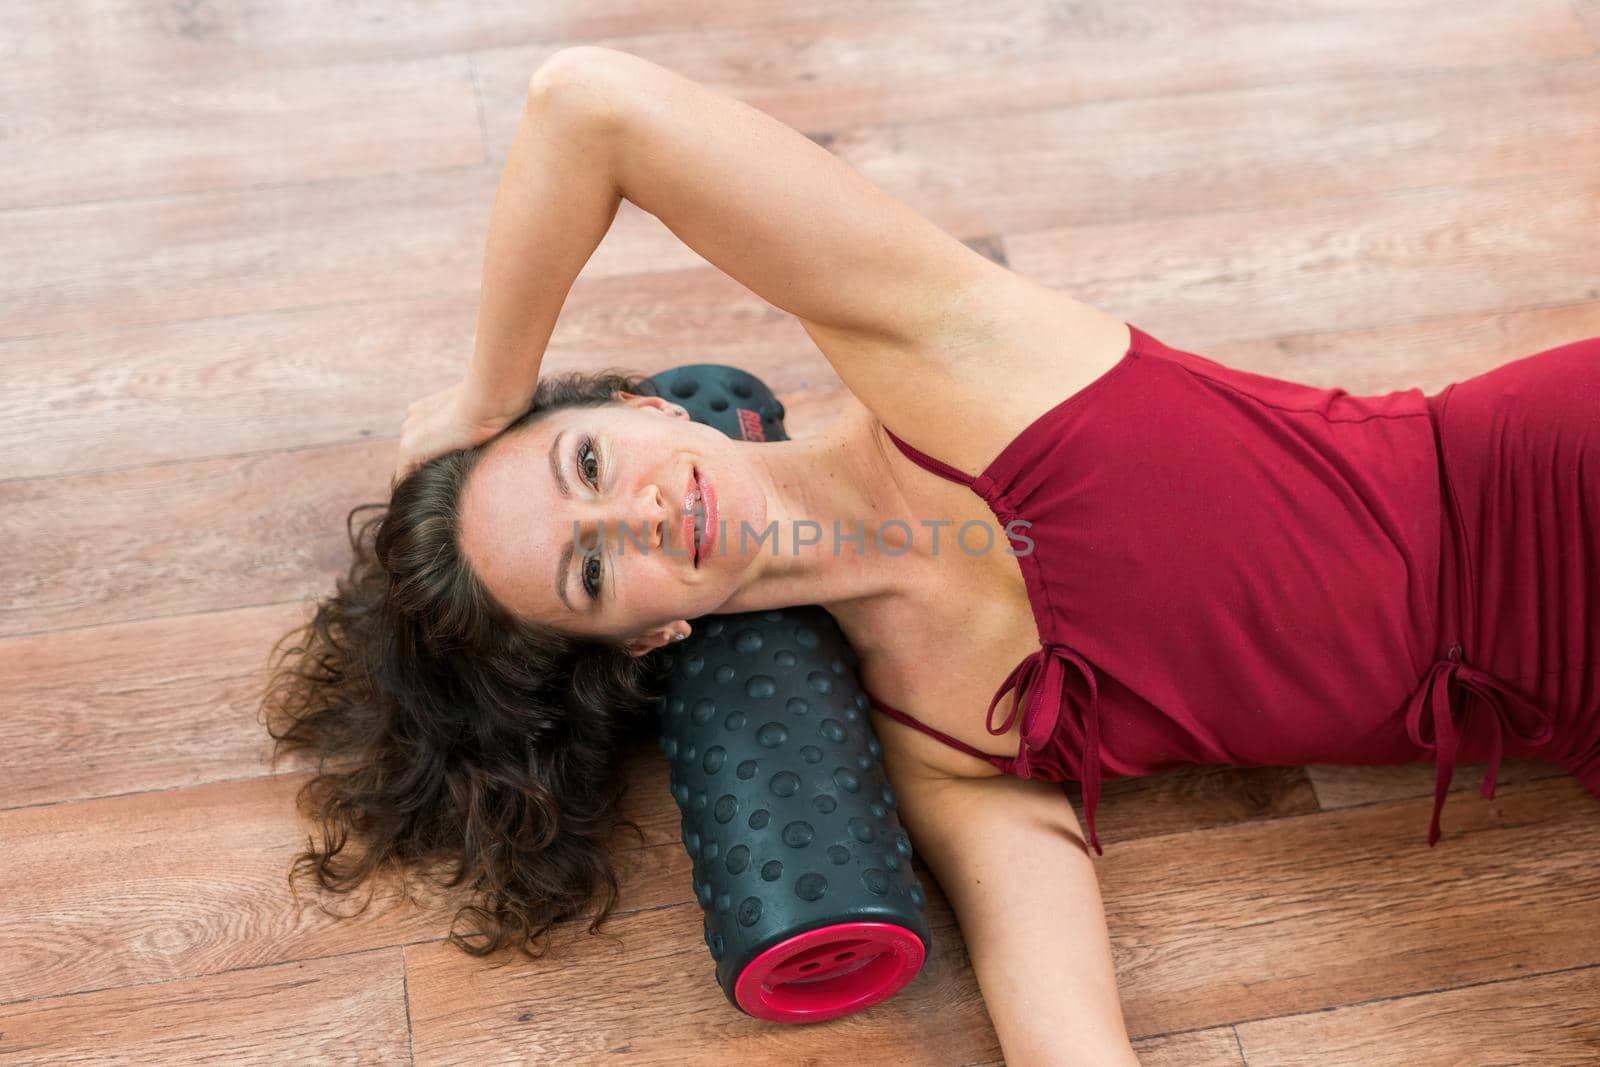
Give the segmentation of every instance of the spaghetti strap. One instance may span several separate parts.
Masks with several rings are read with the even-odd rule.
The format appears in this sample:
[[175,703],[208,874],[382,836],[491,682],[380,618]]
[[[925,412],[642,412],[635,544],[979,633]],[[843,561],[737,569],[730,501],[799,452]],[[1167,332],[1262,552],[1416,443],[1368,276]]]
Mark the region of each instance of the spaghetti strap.
[[963,486],[971,487],[975,479],[944,462],[921,451],[898,437],[885,424],[884,429],[889,437],[902,452],[916,464],[933,473]]
[[909,714],[884,703],[868,693],[868,699],[873,707],[901,723],[926,734],[952,747],[995,765],[997,761],[1006,761],[1006,757],[985,753],[918,720]]

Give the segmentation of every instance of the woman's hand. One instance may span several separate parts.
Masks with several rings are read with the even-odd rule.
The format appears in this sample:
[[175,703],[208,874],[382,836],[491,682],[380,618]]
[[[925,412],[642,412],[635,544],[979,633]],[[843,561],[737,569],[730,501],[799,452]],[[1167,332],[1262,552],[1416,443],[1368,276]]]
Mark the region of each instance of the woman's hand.
[[516,414],[485,409],[469,388],[467,382],[463,381],[413,402],[408,407],[401,433],[394,479],[397,483],[428,460],[450,451],[477,446],[495,435],[517,418]]

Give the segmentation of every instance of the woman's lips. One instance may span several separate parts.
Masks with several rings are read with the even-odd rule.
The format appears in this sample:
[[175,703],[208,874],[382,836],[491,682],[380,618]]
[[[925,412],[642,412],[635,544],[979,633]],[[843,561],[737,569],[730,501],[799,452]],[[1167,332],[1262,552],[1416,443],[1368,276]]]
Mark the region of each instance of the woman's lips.
[[697,505],[698,487],[695,473],[692,466],[683,497],[682,515],[680,519],[680,528],[683,538],[683,543],[688,553],[692,566],[698,566],[699,556],[695,536],[695,512]]
[[699,555],[702,559],[712,551],[717,541],[719,509],[715,487],[705,475],[697,472],[700,487],[703,512],[704,541],[699,550]]
[[[696,567],[710,552],[717,540],[717,505],[714,487],[692,467],[683,498],[683,515],[680,526],[692,563]],[[697,512],[703,532],[701,539],[697,539],[695,533]]]

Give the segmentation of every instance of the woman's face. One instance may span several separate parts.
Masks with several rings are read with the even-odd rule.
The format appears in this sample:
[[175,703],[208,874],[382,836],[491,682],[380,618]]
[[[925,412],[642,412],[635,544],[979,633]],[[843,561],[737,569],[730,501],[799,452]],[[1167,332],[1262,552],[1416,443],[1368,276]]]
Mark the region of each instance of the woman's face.
[[[498,601],[517,616],[570,633],[623,640],[638,654],[667,642],[672,624],[713,612],[735,592],[755,550],[741,554],[740,523],[759,531],[765,526],[766,496],[758,468],[748,462],[748,448],[711,427],[691,421],[682,407],[662,399],[621,394],[621,401],[598,407],[558,409],[492,441],[469,477],[460,501],[462,542],[467,561]],[[696,512],[701,513],[703,534],[695,535]]]

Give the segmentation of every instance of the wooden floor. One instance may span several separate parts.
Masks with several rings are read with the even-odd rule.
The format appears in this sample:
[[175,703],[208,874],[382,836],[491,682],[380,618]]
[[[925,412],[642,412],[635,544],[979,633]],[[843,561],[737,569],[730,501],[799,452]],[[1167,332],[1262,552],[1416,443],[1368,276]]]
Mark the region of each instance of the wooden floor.
[[[784,1028],[738,1014],[716,987],[661,754],[643,743],[628,758],[647,847],[628,851],[623,905],[601,939],[565,930],[551,959],[492,967],[444,945],[449,911],[380,901],[361,919],[339,920],[289,896],[286,866],[304,838],[290,802],[303,768],[269,769],[257,701],[268,650],[345,565],[344,512],[384,495],[405,404],[460,377],[470,350],[486,221],[527,75],[558,46],[594,41],[637,53],[746,100],[805,132],[936,223],[1014,270],[1087,300],[1175,345],[1248,370],[1363,393],[1440,386],[1600,328],[1600,0],[1303,0],[1299,2],[860,0],[423,4],[365,0],[254,4],[8,0],[0,35],[0,720],[0,1062],[725,1063],[994,1064],[1001,1054],[948,905],[921,862],[937,950],[913,984],[876,1008],[829,1024]],[[1477,796],[1478,767],[1460,770],[1438,847],[1426,847],[1433,768],[1200,770],[1110,785],[1101,811],[1103,888],[1129,1027],[1145,1064],[1600,1064],[1600,804],[1553,767],[1509,764],[1493,802]],[[803,331],[627,203],[569,298],[544,367],[735,362],[764,376],[786,400],[796,435],[825,423],[842,386]]]

